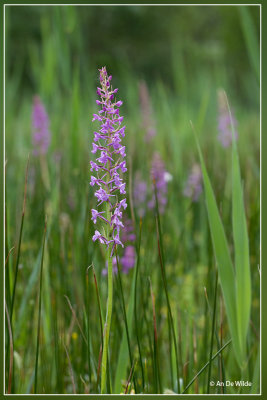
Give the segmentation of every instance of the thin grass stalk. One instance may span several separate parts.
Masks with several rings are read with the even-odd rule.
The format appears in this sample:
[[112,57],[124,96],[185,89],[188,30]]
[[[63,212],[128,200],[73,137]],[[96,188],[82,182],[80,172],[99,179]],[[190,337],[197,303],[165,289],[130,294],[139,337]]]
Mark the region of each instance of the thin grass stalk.
[[[221,381],[225,382],[225,377],[224,364],[223,357],[221,353],[218,361],[219,370],[221,371],[222,378],[221,376]],[[205,294],[207,310],[208,310],[211,318],[211,320],[213,315],[212,311],[208,297],[206,287],[205,289]],[[215,335],[217,343],[218,351],[222,346],[222,334],[221,337],[221,341],[216,330],[216,326],[215,328]],[[223,391],[224,394],[226,391],[225,387],[223,386],[222,385]],[[222,332],[222,325],[221,323],[220,332]],[[222,298],[221,301],[222,303]]]
[[[117,252],[118,251],[115,252],[117,267],[118,271],[117,278],[119,289],[121,300],[122,309],[124,322],[125,323],[126,335],[128,347],[130,361],[130,365],[133,366],[133,359],[131,349],[130,338],[128,326],[126,310],[124,297],[122,285],[121,276],[120,265],[118,261]],[[135,393],[137,393],[137,389],[135,377],[133,376],[134,387],[135,389]]]
[[145,378],[146,385],[145,390],[149,391],[148,390],[149,387],[148,374],[147,360],[145,357],[145,364],[144,368],[145,374],[146,380]]
[[88,269],[86,272],[86,291],[87,297],[86,295],[87,301],[86,313],[87,321],[87,354],[88,370],[89,384],[90,390],[91,388],[91,363],[90,344],[90,311],[89,292],[89,286]]
[[[211,274],[213,265],[213,251],[212,246],[211,237],[208,233],[207,236],[207,245],[208,261],[207,259],[208,266],[208,270],[206,280],[207,280],[206,287],[204,285],[204,293],[206,301],[205,302],[205,309],[204,313],[205,319],[205,328],[204,332],[203,345],[201,359],[201,363],[205,363],[206,359],[206,349],[208,348],[209,330],[210,317],[209,312],[210,312],[209,303],[207,295],[207,288],[210,289],[212,280],[211,278]],[[206,377],[203,376],[203,380],[202,384],[206,386]]]
[[[149,348],[150,358],[151,359],[153,360],[153,347],[152,340],[150,332],[151,330],[150,321],[148,320],[146,312],[144,312],[144,320],[146,327],[146,332],[148,339]],[[146,294],[147,298],[148,301],[150,297],[150,288],[148,285],[145,289],[147,290]],[[144,310],[148,310],[149,308],[149,303],[147,300]],[[148,378],[144,380],[149,388],[149,383]],[[147,368],[147,376],[148,374],[148,366]]]
[[13,341],[11,324],[9,315],[8,310],[7,304],[5,304],[5,308],[7,321],[8,327],[9,336],[10,350],[9,368],[8,379],[8,394],[12,393],[11,392],[12,378],[13,362],[14,354]]
[[153,318],[154,338],[154,353],[155,367],[156,387],[156,392],[158,393],[162,393],[162,389],[160,375],[159,361],[158,340],[157,326],[156,321],[155,302],[155,297],[153,292],[151,280],[149,278],[152,303]]
[[[143,284],[145,280],[140,274],[140,291],[141,295],[140,296],[141,302],[141,306],[143,311],[144,325],[146,328],[146,333],[148,340],[149,349],[151,360],[153,357],[153,353],[152,342],[150,332],[150,324],[147,317],[147,313],[149,302],[149,297],[150,297],[149,293],[147,295],[146,289],[147,289]],[[139,262],[138,258],[140,257],[140,246],[138,246],[136,250],[137,250],[137,258],[138,266],[140,262]],[[148,386],[148,382],[147,375],[144,371],[144,380],[145,386]],[[141,238],[139,244],[141,245]],[[138,273],[140,268],[138,267],[138,268]],[[143,365],[143,361],[141,365],[142,367]],[[137,326],[138,331],[139,333],[139,329]],[[143,221],[142,223],[142,228],[143,226]],[[141,231],[140,234],[141,236]],[[149,287],[148,290],[149,291]]]
[[[98,389],[99,383],[100,373],[101,369],[102,355],[102,351],[103,347],[101,342],[99,353],[98,359],[97,372],[97,377],[96,386]],[[99,389],[100,391],[100,388]]]
[[174,387],[173,370],[172,353],[172,339],[171,324],[169,314],[168,317],[168,337],[169,343],[170,361],[170,365],[171,383],[171,387]]
[[20,252],[22,236],[24,221],[25,210],[26,204],[26,199],[27,183],[28,173],[29,159],[29,155],[27,161],[25,177],[24,190],[24,195],[22,212],[21,219],[20,230],[18,243],[17,256],[16,260],[15,273],[13,289],[12,296],[10,313],[10,317],[11,327],[12,325],[12,320],[14,305],[16,290],[17,279],[18,273],[18,269],[20,256]]
[[15,247],[13,246],[8,252],[8,254],[5,261],[5,268],[7,269],[9,258]]
[[[196,331],[196,327],[194,321],[193,323],[193,358],[195,367],[197,367],[197,348]],[[195,383],[195,394],[198,394],[199,392],[198,378],[197,380],[196,378]]]
[[[145,333],[143,334],[147,336],[148,341],[148,345],[150,357],[151,360],[153,360],[153,351],[154,353],[151,336],[150,334],[151,328],[150,322],[148,320],[146,311],[149,309],[149,301],[148,301],[150,297],[150,290],[149,286],[144,288],[142,282],[140,286],[141,288],[141,305],[143,312],[143,320],[144,318],[143,324],[146,329]],[[148,389],[149,385],[148,376],[148,371],[147,362],[145,358],[145,368],[143,363],[142,363],[144,370],[144,381],[145,385],[144,388],[144,392]],[[146,297],[146,301],[144,302],[145,295],[147,296]],[[144,290],[149,290],[144,293],[146,294],[143,293]],[[141,279],[141,283],[143,279]]]
[[73,393],[76,394],[76,388],[74,376],[73,370],[71,362],[67,348],[65,344],[63,343],[65,351],[67,356],[69,367],[70,375],[73,388]]
[[165,262],[163,248],[161,228],[161,227],[158,204],[157,192],[155,182],[154,184],[154,188],[156,203],[156,222],[157,230],[158,248],[160,263],[161,268],[165,294],[167,303],[168,312],[170,319],[171,325],[174,344],[176,363],[176,374],[177,382],[178,394],[180,394],[179,364],[178,359],[178,352],[176,338],[172,313],[169,300],[167,284],[165,268]]
[[211,371],[212,359],[213,343],[215,330],[216,320],[216,311],[217,293],[218,275],[218,270],[216,270],[215,293],[214,296],[213,317],[212,322],[211,343],[210,344],[210,350],[209,367],[208,371],[207,390],[207,394],[209,394],[210,384]]
[[[9,246],[8,241],[8,228],[7,211],[7,207],[6,190],[6,186],[5,188],[5,254],[6,259],[5,264],[5,291],[8,309],[10,309],[11,303],[10,283],[10,272],[8,266],[9,268],[9,257],[11,250],[8,251]],[[5,168],[4,175],[6,181],[6,167],[7,161],[5,164]],[[7,257],[6,255],[7,253],[8,255]],[[12,249],[14,248],[13,246]]]
[[[188,368],[190,361],[189,362],[190,358],[189,343],[189,341],[186,341],[186,353],[185,360],[186,360],[184,365],[183,368],[184,385],[186,385],[188,380]],[[188,321],[186,321],[186,337],[189,337],[189,328]]]
[[[10,309],[11,302],[10,291],[10,284],[8,263],[9,257],[12,252],[14,249],[14,247],[12,247],[9,251],[5,261],[5,273],[6,279],[5,286],[6,290],[5,291],[7,299],[6,300],[5,305],[7,305],[7,310]],[[9,358],[10,350],[10,333],[8,336],[6,349],[5,364],[7,364]],[[11,331],[12,333],[12,329],[11,327]]]
[[[5,263],[5,292],[7,305],[9,310],[10,310],[11,302],[10,282],[9,260],[9,257],[14,248],[13,246],[9,251],[8,248],[8,228],[7,217],[6,198],[5,201],[5,254],[6,258]],[[6,255],[7,253],[7,257]]]
[[128,389],[132,381],[132,379],[134,375],[134,370],[136,365],[136,361],[132,366],[130,372],[129,377],[127,381],[126,387],[124,393],[124,394],[128,394]]
[[135,329],[136,335],[138,348],[139,358],[141,368],[142,382],[142,388],[144,392],[145,384],[144,371],[143,366],[141,348],[139,337],[139,328],[137,314],[137,282],[139,269],[140,259],[140,248],[141,244],[142,228],[142,219],[140,219],[139,230],[139,239],[137,251],[137,257],[136,270],[135,277],[134,298],[134,309]]
[[232,341],[232,339],[231,339],[227,342],[226,342],[224,346],[213,356],[211,360],[206,363],[201,369],[192,379],[187,385],[183,391],[182,394],[186,394],[184,393],[187,392],[190,387],[194,382],[202,373],[210,364],[210,362],[214,360]]
[[40,279],[39,294],[39,299],[38,318],[37,339],[36,354],[35,365],[35,369],[34,390],[34,394],[38,393],[37,392],[38,374],[38,363],[39,351],[40,335],[41,315],[41,308],[42,292],[42,288],[43,268],[44,252],[45,248],[45,244],[47,225],[47,221],[45,221],[45,223],[43,239],[42,253],[41,260]]
[[182,338],[181,321],[181,314],[179,308],[177,312],[178,313],[178,317],[177,319],[178,325],[177,330],[178,328],[178,347],[180,363],[183,367],[182,346]]
[[[219,337],[217,341],[218,343],[218,350],[221,346],[222,348],[223,338],[223,303],[222,296],[220,296],[220,340]],[[225,373],[224,362],[222,354],[221,353],[219,358],[220,360],[220,365],[221,381],[225,382]],[[222,394],[226,394],[226,390],[225,386],[222,386]],[[217,335],[216,336],[217,338]]]
[[67,295],[64,295],[64,296],[66,299],[69,307],[72,313],[74,323],[75,322],[76,322],[79,329],[81,333],[83,339],[86,345],[88,346],[88,343],[86,338],[79,321],[77,317],[76,313],[72,306],[70,301]]
[[63,389],[62,382],[62,377],[60,359],[60,339],[58,329],[58,322],[57,317],[58,313],[57,309],[58,305],[57,304],[57,299],[55,295],[54,299],[53,316],[53,322],[54,320],[53,327],[54,338],[55,348],[55,353],[54,351],[55,358],[56,378],[56,383],[57,391],[58,393],[62,393]]

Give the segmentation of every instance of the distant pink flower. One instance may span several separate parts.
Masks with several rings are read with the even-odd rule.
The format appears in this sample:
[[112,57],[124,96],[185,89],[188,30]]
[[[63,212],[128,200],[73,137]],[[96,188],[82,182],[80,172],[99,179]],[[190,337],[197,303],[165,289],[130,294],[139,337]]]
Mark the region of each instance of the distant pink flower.
[[151,177],[153,185],[152,189],[153,193],[151,201],[149,201],[148,206],[151,210],[156,207],[156,201],[154,193],[154,186],[155,184],[157,194],[159,213],[163,214],[165,210],[167,202],[167,192],[168,188],[167,187],[168,181],[172,179],[171,175],[166,171],[164,163],[159,153],[155,152],[152,161],[151,173]]
[[152,109],[151,102],[148,89],[146,84],[145,81],[140,81],[139,84],[139,95],[141,108],[142,122],[143,127],[146,133],[146,134],[145,138],[146,142],[150,142],[151,140],[156,134],[155,122],[153,118],[153,114]]
[[140,172],[137,172],[134,179],[133,192],[133,203],[139,217],[143,218],[145,214],[146,207],[147,193],[147,183],[143,180],[142,180]]
[[125,247],[124,253],[121,259],[122,269],[122,270],[124,273],[128,273],[130,269],[134,267],[135,263],[135,250],[134,246],[130,245]]
[[194,164],[189,175],[185,188],[183,192],[184,196],[190,198],[193,202],[197,202],[201,193],[202,193],[202,175],[201,168],[198,164]]
[[46,154],[49,146],[50,145],[51,135],[49,127],[50,123],[47,113],[43,104],[39,96],[35,96],[33,101],[32,120],[32,127],[33,135],[32,140],[34,148],[33,155]]

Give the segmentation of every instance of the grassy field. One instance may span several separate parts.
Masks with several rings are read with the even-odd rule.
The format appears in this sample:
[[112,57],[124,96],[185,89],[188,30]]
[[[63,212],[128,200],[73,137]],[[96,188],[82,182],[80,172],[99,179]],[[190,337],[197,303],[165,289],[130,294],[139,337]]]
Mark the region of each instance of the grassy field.
[[[161,77],[150,79],[148,83],[125,62],[118,71],[111,69],[102,54],[103,65],[89,65],[81,58],[73,59],[71,49],[74,42],[77,53],[82,40],[82,30],[75,29],[70,36],[73,42],[64,39],[69,27],[79,25],[78,14],[66,11],[40,14],[40,45],[33,41],[24,46],[31,64],[27,66],[31,82],[30,89],[21,89],[22,64],[14,65],[6,77],[5,154],[6,245],[5,286],[6,311],[5,332],[5,386],[8,393],[101,393],[101,351],[107,299],[106,253],[102,245],[91,240],[95,230],[90,210],[97,207],[93,189],[89,184],[91,175],[89,161],[95,158],[91,151],[96,122],[92,122],[93,114],[98,111],[96,89],[99,84],[99,68],[106,65],[108,72],[113,75],[113,86],[119,88],[118,99],[123,101],[120,111],[124,118],[127,171],[126,176],[126,194],[128,206],[124,213],[124,221],[130,219],[135,237],[126,240],[125,246],[134,246],[134,267],[125,270],[119,265],[119,272],[113,274],[113,309],[110,334],[106,393],[259,393],[260,315],[260,167],[259,163],[260,143],[259,93],[257,40],[249,13],[240,11],[239,24],[245,33],[246,61],[251,69],[246,81],[249,96],[246,100],[230,85],[231,61],[212,63],[190,76],[183,53],[175,49],[169,62],[169,84]],[[38,94],[50,120],[51,143],[43,155],[35,155],[32,128],[33,97]],[[238,136],[233,145],[224,148],[218,139],[218,121],[221,112],[217,94],[220,89],[226,90]],[[151,170],[156,153],[160,156],[164,173],[166,205],[161,210],[160,205],[149,206],[154,194]],[[186,190],[193,165],[201,173],[199,195],[195,197]],[[7,56],[12,37],[9,33],[13,17],[11,11],[7,14],[6,40]],[[217,381],[242,381],[252,382],[252,386],[218,386]],[[118,247],[118,257],[122,261],[125,249]],[[225,113],[229,117],[226,100],[223,94]],[[142,189],[145,197],[137,204]],[[155,134],[150,137],[148,131],[152,128]]]

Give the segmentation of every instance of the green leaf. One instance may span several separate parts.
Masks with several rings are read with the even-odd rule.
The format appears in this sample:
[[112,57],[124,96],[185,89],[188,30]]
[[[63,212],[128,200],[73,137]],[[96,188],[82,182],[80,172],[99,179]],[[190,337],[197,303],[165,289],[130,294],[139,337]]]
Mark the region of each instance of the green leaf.
[[255,364],[253,376],[251,391],[251,394],[259,394],[260,392],[260,361],[261,347],[259,344],[258,348],[258,352],[257,357]]
[[253,68],[258,82],[260,82],[260,59],[259,38],[257,35],[256,30],[253,21],[248,7],[238,7],[239,12],[241,20],[241,25],[243,32],[244,37],[247,48],[248,54],[252,68]]
[[207,210],[213,246],[217,263],[220,281],[224,299],[228,321],[233,342],[233,346],[238,364],[241,366],[243,362],[242,354],[240,349],[240,345],[237,327],[236,302],[235,275],[224,230],[216,202],[214,194],[207,171],[197,137],[196,139],[202,170],[204,186]]
[[229,105],[227,101],[231,123],[233,139],[232,144],[232,217],[234,242],[235,258],[236,282],[236,297],[238,333],[239,334],[240,348],[242,353],[242,357],[245,363],[246,357],[246,340],[250,317],[251,301],[251,281],[249,255],[249,245],[243,197],[243,190],[242,186],[236,141],[234,137],[234,129]]

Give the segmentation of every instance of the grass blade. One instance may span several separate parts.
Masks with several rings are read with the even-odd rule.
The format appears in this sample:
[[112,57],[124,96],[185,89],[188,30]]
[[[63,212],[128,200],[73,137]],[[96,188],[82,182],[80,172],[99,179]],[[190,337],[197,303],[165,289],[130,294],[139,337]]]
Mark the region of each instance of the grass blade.
[[38,373],[38,361],[39,353],[40,335],[41,315],[41,309],[42,289],[42,285],[43,269],[44,251],[45,247],[46,233],[47,223],[45,220],[45,225],[43,239],[42,253],[41,262],[40,277],[39,298],[38,318],[37,339],[36,353],[35,366],[35,374],[34,387],[34,391],[35,395],[37,393]]
[[[16,319],[16,332],[14,332],[15,341],[19,333],[23,327],[23,323],[27,310],[28,303],[30,299],[35,285],[38,280],[38,276],[40,269],[42,253],[42,244],[41,244],[36,260],[34,263],[31,274],[24,292],[24,295],[19,308]],[[47,239],[49,236],[49,229],[47,233]]]
[[[210,361],[208,361],[194,377],[187,385],[182,393],[183,394],[188,391],[188,390],[190,387],[194,382],[202,373],[208,367],[210,363]],[[232,339],[231,339],[218,351],[217,352],[211,359],[212,362],[232,341]]]
[[242,7],[238,7],[239,13],[240,13],[241,23],[242,28],[247,48],[248,54],[252,68],[253,68],[258,82],[260,82],[260,67],[259,62],[260,58],[259,39],[256,35],[256,31],[248,7],[240,6]]
[[86,272],[86,310],[87,330],[87,356],[88,368],[89,384],[90,389],[91,387],[91,361],[90,342],[90,305],[89,288],[89,284],[88,269]]
[[130,385],[134,374],[134,370],[136,365],[136,361],[135,364],[133,364],[131,368],[129,377],[127,381],[126,387],[124,393],[124,394],[128,394],[128,390],[129,386]]
[[13,289],[11,302],[10,317],[11,327],[12,325],[12,320],[14,305],[16,289],[18,270],[20,255],[21,244],[23,228],[25,211],[26,203],[27,182],[28,175],[29,159],[29,155],[28,157],[25,176],[24,191],[24,195],[22,212],[20,230],[18,243],[17,256],[16,260],[15,273]]
[[65,299],[66,297],[67,302],[72,314],[73,318],[77,325],[81,333],[83,339],[87,347],[88,345],[88,343],[86,338],[79,321],[75,311],[72,306],[70,301],[67,295],[64,295]]
[[7,321],[8,327],[9,336],[10,350],[9,368],[8,381],[8,394],[12,393],[11,392],[12,377],[13,363],[14,354],[13,349],[14,351],[13,345],[13,341],[11,325],[10,319],[8,311],[7,304],[5,304],[5,308]]
[[251,394],[259,394],[260,392],[260,359],[261,351],[261,347],[259,344],[257,358],[255,364],[253,376],[252,382],[253,382],[251,389]]
[[[127,338],[126,331],[124,331],[123,334],[119,352],[118,359],[115,376],[114,393],[120,393],[122,385],[121,380],[127,376],[127,365],[128,360],[127,351]],[[131,337],[133,317],[134,313],[134,294],[135,280],[133,280],[130,293],[127,310],[127,316],[129,336]],[[135,271],[136,274],[136,268]]]
[[[121,268],[119,262],[118,263],[117,251],[115,250],[116,259],[117,267],[118,271],[117,278],[119,289],[121,299],[121,303],[123,316],[125,327],[127,341],[130,363],[133,367],[133,359],[131,350],[131,346],[129,332],[127,320],[127,316],[126,312],[124,296],[123,291],[121,278],[121,274],[120,270]],[[133,376],[135,391],[136,394],[137,392],[135,378]]]
[[139,328],[137,314],[137,282],[139,269],[140,255],[141,236],[142,234],[142,219],[140,219],[139,238],[137,256],[136,270],[135,277],[134,301],[134,312],[135,326],[135,330],[137,341],[138,346],[139,358],[141,368],[142,380],[142,386],[143,392],[145,387],[144,372],[142,358],[141,347],[139,337]]
[[65,344],[63,344],[64,346],[65,351],[67,356],[69,367],[70,375],[72,383],[73,389],[73,393],[76,394],[76,388],[74,376],[73,369],[71,363],[71,362],[67,348]]
[[246,218],[244,206],[243,193],[236,141],[234,137],[234,129],[231,112],[225,91],[224,93],[230,117],[233,141],[232,142],[232,215],[233,231],[235,255],[236,285],[237,318],[239,338],[243,361],[245,364],[246,356],[246,341],[250,317],[251,299],[251,281],[250,272],[249,249],[248,236],[246,222]]
[[[159,212],[156,186],[154,183],[154,188],[156,203],[156,222],[157,230],[158,250],[163,282],[167,305],[168,312],[168,316],[170,320],[170,322],[172,333],[175,352],[176,364],[176,372],[177,384],[178,394],[180,394],[180,380],[179,367],[178,352],[176,336],[174,326],[173,318],[171,309],[170,304],[168,292],[166,275],[165,268],[165,263],[164,256],[162,239],[161,226]],[[172,362],[172,360],[169,361]]]
[[162,393],[162,389],[160,375],[159,360],[158,341],[157,325],[156,320],[155,301],[155,297],[153,292],[151,280],[149,278],[151,296],[152,302],[153,318],[154,338],[154,353],[155,373],[156,393]]
[[[219,358],[220,358],[218,362],[218,368],[220,371],[220,380],[224,382],[225,380],[224,362],[223,359],[222,355],[221,353]],[[218,350],[223,346],[222,341],[222,321],[221,319],[220,328],[220,339],[215,328],[215,335],[217,343],[217,346]],[[213,315],[212,310],[210,305],[206,288],[204,288],[206,301],[207,308],[211,317],[211,319]],[[222,389],[222,393],[226,393],[226,390],[224,386],[222,386],[221,389]],[[221,298],[221,309],[222,307],[222,302],[223,304],[222,296]]]
[[233,342],[233,346],[237,361],[240,366],[243,364],[243,359],[239,339],[236,321],[237,321],[236,308],[236,296],[235,277],[234,270],[223,226],[216,202],[215,197],[210,181],[200,147],[196,134],[195,137],[198,149],[201,165],[204,185],[205,197],[209,223],[214,251],[217,263],[219,276],[224,299],[228,321]]
[[208,371],[207,390],[207,394],[209,394],[210,384],[211,371],[212,359],[213,343],[215,330],[216,314],[216,310],[217,292],[218,275],[218,271],[216,271],[215,291],[214,298],[214,304],[213,311],[212,324],[211,339],[210,350],[209,367]]
[[[5,187],[5,235],[5,255],[6,259],[5,262],[5,286],[6,300],[8,308],[9,309],[10,309],[11,303],[10,283],[10,279],[9,260],[9,256],[11,252],[14,248],[13,246],[12,249],[8,250],[9,247],[8,242],[8,225],[7,208],[6,189]],[[6,164],[5,166],[5,175],[6,173]]]

